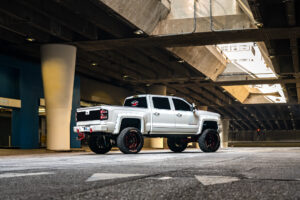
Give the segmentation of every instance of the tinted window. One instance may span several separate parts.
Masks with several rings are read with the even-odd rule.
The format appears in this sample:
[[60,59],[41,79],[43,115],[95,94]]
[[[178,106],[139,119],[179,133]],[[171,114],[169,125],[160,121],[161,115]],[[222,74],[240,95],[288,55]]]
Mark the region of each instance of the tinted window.
[[170,104],[168,98],[160,97],[153,97],[152,100],[153,98],[153,102],[154,108],[161,109],[165,109],[170,110]]
[[175,110],[186,111],[191,111],[191,106],[185,102],[179,99],[173,99],[174,107],[175,105]]
[[146,97],[140,97],[136,98],[131,98],[126,100],[124,104],[124,106],[133,107],[143,108],[147,108],[147,104]]

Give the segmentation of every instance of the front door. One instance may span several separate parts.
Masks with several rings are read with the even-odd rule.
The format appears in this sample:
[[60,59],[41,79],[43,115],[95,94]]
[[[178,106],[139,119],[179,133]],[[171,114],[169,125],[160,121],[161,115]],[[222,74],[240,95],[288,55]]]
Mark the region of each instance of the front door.
[[195,114],[193,111],[192,106],[190,105],[186,102],[181,99],[177,98],[172,98],[173,103],[175,111],[175,121],[176,131],[183,134],[186,133],[196,133],[198,129],[199,123],[199,119]]

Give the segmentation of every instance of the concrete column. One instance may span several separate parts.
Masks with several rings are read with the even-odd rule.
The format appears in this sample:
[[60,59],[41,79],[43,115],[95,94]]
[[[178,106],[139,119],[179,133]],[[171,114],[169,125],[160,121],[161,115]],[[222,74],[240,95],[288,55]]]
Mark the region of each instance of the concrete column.
[[152,85],[148,87],[147,88],[146,90],[148,94],[164,95],[166,95],[167,91],[167,87],[164,85]]
[[220,137],[221,135],[221,148],[227,148],[228,146],[229,129],[229,119],[222,119],[222,131]]
[[49,44],[41,46],[42,77],[43,79],[45,102],[46,106],[47,120],[47,149],[54,150],[70,150],[70,126],[72,103],[73,88],[75,71],[76,51],[76,47],[70,45],[56,44]]
[[[148,141],[145,142],[148,143],[150,148],[168,148],[167,145],[167,139],[165,138],[152,138]],[[152,85],[148,87],[147,88],[146,90],[148,94],[166,95],[167,91],[167,87],[163,85]]]

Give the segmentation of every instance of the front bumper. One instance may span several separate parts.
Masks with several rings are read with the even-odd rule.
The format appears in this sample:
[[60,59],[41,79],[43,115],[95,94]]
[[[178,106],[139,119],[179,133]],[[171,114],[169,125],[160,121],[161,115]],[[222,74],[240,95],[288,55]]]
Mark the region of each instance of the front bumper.
[[73,127],[73,131],[77,133],[85,133],[100,132],[107,132],[108,130],[108,129],[107,125],[86,125],[84,126],[77,126]]

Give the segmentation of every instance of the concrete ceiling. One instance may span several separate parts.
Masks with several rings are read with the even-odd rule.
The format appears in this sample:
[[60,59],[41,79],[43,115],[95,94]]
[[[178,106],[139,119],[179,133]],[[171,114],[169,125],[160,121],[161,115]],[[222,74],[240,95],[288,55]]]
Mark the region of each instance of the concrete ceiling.
[[[246,109],[221,87],[206,79],[204,75],[189,64],[184,62],[174,54],[166,50],[165,46],[216,44],[225,42],[244,41],[265,41],[270,55],[275,56],[272,60],[278,71],[276,71],[281,77],[289,95],[290,102],[297,102],[296,76],[299,68],[298,61],[298,49],[299,23],[298,16],[295,16],[295,24],[286,20],[287,16],[286,12],[292,12],[290,8],[276,10],[284,13],[277,16],[277,12],[271,12],[272,5],[277,3],[283,6],[282,1],[249,1],[249,5],[253,11],[255,19],[263,23],[265,28],[251,30],[209,33],[197,33],[189,35],[164,37],[150,37],[146,34],[139,35],[133,34],[138,28],[100,1],[96,0],[66,0],[62,1],[52,0],[31,0],[23,1],[11,0],[1,4],[0,11],[0,52],[6,54],[37,62],[40,60],[39,46],[46,43],[70,43],[78,45],[78,50],[76,71],[82,75],[101,81],[127,88],[134,93],[144,92],[147,84],[164,84],[168,86],[168,94],[174,94],[201,105],[209,106],[209,110],[219,112],[222,116],[231,120],[231,130],[254,130],[258,128],[270,130],[277,129],[286,130],[300,129],[296,124],[300,124],[300,118],[291,116],[296,116],[297,105],[290,105],[286,104],[278,107],[282,112],[282,116],[275,115],[273,107],[269,105],[254,105],[250,108]],[[286,19],[278,19],[277,26],[271,16],[281,17]],[[145,80],[139,84],[135,82]],[[270,112],[270,116],[263,113]],[[295,3],[295,8],[300,5]]]

